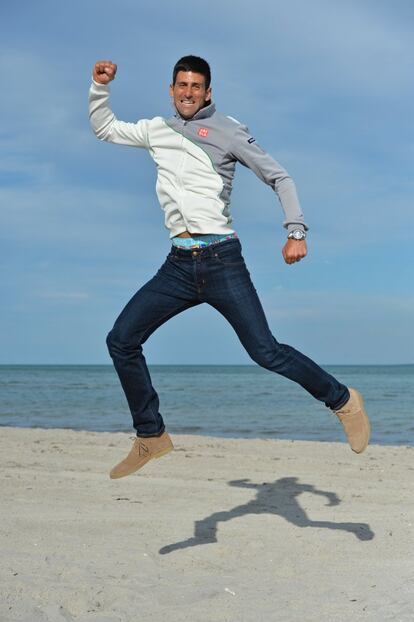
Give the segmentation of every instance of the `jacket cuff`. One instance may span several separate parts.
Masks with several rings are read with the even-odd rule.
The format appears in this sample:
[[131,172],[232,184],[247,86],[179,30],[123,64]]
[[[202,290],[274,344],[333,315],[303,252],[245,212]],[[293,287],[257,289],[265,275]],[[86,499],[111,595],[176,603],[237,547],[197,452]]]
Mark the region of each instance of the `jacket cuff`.
[[289,223],[287,226],[288,235],[292,232],[296,230],[304,231],[304,232],[308,230],[308,227],[302,223]]
[[102,84],[96,81],[92,78],[92,86],[96,87],[105,91],[109,91],[109,85]]

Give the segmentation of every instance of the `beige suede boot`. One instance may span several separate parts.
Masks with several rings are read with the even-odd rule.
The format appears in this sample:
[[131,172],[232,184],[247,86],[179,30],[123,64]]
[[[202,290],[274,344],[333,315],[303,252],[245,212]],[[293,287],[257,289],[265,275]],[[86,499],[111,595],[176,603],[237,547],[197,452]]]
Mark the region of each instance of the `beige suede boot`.
[[357,453],[362,453],[366,448],[368,444],[370,435],[370,427],[369,420],[364,407],[362,395],[355,389],[349,387],[350,398],[344,406],[335,412],[343,426],[350,446],[353,451]]
[[163,432],[159,437],[137,437],[134,441],[132,448],[127,457],[117,465],[110,471],[110,479],[116,479],[127,476],[135,472],[144,466],[149,460],[160,457],[173,450],[173,445],[168,432]]

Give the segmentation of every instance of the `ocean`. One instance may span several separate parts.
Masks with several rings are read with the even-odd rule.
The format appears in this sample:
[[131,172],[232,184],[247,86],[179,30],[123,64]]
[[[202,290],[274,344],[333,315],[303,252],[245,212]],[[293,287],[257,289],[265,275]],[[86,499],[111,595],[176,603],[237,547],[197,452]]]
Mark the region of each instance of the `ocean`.
[[[294,383],[254,365],[231,366],[209,365],[156,365],[150,367],[153,383],[160,396],[160,409],[169,432],[224,437],[264,438],[329,441],[345,441],[338,420],[322,403],[318,402]],[[116,374],[111,365],[22,365],[10,366],[2,365],[0,369],[0,426],[59,428],[98,431],[133,431],[129,411]],[[414,365],[377,366],[373,365],[343,366],[325,366],[327,370],[348,386],[353,386],[363,393],[372,428],[371,443],[381,444],[414,445]]]

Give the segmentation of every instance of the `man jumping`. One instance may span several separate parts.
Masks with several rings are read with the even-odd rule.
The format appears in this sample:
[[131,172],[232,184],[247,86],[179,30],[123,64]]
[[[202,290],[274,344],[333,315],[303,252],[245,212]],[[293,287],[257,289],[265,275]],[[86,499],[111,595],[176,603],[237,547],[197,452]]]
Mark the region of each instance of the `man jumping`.
[[293,182],[287,172],[259,146],[246,127],[234,119],[217,113],[212,99],[210,67],[206,61],[196,56],[185,56],[175,64],[169,92],[176,112],[171,118],[156,117],[132,123],[119,121],[109,106],[109,83],[115,78],[117,66],[109,60],[95,63],[89,97],[90,121],[95,134],[100,140],[147,149],[157,166],[157,192],[172,243],[168,256],[154,277],[138,290],[120,314],[107,338],[108,348],[128,402],[137,436],[127,457],[110,471],[110,477],[116,479],[135,472],[151,459],[159,457],[174,449],[160,413],[158,396],[153,386],[141,347],[158,327],[177,314],[202,303],[208,303],[220,312],[232,326],[250,357],[260,366],[293,380],[335,412],[342,424],[352,450],[359,454],[368,446],[370,426],[360,393],[342,384],[307,357],[289,345],[278,343],[271,332],[242,255],[240,241],[231,225],[230,198],[236,162],[245,165],[276,192],[284,212],[287,237],[282,253],[286,264],[298,262],[307,255],[306,227]]

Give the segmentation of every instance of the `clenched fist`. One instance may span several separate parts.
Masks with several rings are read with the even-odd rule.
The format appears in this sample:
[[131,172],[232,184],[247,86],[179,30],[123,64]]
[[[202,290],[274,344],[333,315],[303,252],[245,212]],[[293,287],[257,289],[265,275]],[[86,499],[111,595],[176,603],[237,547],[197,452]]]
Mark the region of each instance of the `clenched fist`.
[[96,82],[107,85],[110,81],[114,80],[117,69],[117,65],[107,60],[101,60],[96,63],[93,69],[93,78]]
[[292,239],[288,239],[285,245],[282,250],[282,254],[284,259],[287,264],[292,264],[299,261],[304,258],[307,254],[307,247],[305,239],[300,241]]

